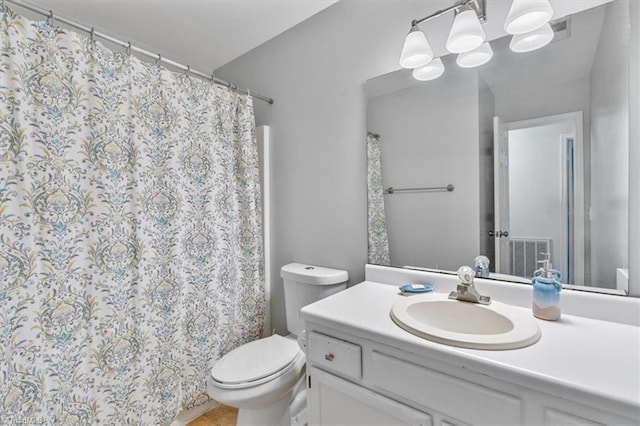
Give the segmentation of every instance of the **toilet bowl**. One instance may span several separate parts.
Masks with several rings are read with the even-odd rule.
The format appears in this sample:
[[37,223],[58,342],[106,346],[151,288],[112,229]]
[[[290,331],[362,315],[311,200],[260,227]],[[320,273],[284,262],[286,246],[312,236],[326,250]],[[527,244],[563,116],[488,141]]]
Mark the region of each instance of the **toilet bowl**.
[[292,334],[286,337],[275,335],[247,343],[233,350],[218,360],[211,369],[207,383],[207,390],[210,397],[218,402],[239,408],[237,426],[288,426],[294,424],[306,424],[306,409],[305,354],[301,349],[295,336],[302,332],[302,323],[299,318],[299,311],[305,305],[345,289],[348,278],[347,272],[328,268],[293,263],[282,267],[281,273],[284,283],[287,327]]
[[289,406],[295,396],[293,392],[296,386],[305,376],[305,354],[300,349],[295,338],[275,335],[240,346],[223,357],[212,368],[208,383],[208,393],[210,397],[221,403],[239,408],[237,425],[285,425],[290,424]]

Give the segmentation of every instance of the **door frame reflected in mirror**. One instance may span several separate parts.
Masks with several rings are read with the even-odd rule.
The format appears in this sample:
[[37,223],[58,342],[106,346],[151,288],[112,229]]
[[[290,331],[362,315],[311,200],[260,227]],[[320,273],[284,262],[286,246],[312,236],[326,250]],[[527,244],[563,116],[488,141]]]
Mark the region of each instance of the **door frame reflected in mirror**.
[[[510,194],[512,190],[509,184],[509,134],[513,131],[572,122],[573,130],[573,174],[575,178],[570,186],[566,174],[562,172],[563,178],[562,211],[566,212],[566,221],[561,217],[563,241],[555,241],[553,251],[567,251],[560,256],[553,256],[558,267],[562,264],[563,282],[572,284],[585,282],[585,220],[583,111],[578,111],[505,123],[498,117],[494,117],[494,154],[494,165],[495,237],[495,273],[520,276],[514,272],[511,239],[514,235],[510,226]],[[524,173],[539,173],[545,165],[533,165],[537,170],[525,170]],[[537,261],[541,254],[536,252],[534,256]],[[564,158],[560,160],[564,166],[568,159]],[[566,157],[566,150],[563,146],[561,150]],[[549,214],[542,209],[538,214]],[[562,244],[562,249],[554,247]],[[563,143],[569,138],[563,137]]]

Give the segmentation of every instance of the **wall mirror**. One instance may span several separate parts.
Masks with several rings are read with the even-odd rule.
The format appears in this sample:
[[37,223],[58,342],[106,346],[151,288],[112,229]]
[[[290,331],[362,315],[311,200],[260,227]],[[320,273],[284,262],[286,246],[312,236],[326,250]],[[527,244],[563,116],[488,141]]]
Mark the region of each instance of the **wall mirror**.
[[529,281],[544,253],[549,253],[555,268],[561,271],[563,283],[601,289],[607,292],[625,294],[628,287],[629,89],[629,3],[617,0],[554,21],[555,40],[543,48],[529,53],[514,53],[509,48],[510,36],[490,41],[495,53],[489,64],[467,70],[456,66],[454,54],[442,57],[446,73],[432,81],[415,81],[408,70],[399,70],[367,81],[369,145],[369,182],[378,179],[378,192],[369,191],[369,218],[375,217],[377,229],[370,228],[369,241],[388,236],[388,254],[370,262],[451,271],[462,265],[472,265],[475,257],[482,254],[490,258],[493,276],[518,282]]

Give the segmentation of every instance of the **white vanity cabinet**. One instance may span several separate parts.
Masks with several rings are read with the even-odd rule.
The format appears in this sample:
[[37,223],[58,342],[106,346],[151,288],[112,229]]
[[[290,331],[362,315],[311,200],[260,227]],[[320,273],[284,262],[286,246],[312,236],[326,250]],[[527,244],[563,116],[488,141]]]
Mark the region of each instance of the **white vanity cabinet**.
[[309,369],[309,374],[313,381],[312,390],[309,395],[310,416],[310,425],[342,425],[346,426],[365,425],[372,426],[409,425],[432,426],[431,416],[405,405],[319,369],[313,367]]
[[309,339],[307,367],[309,392],[309,425],[410,425],[433,426],[474,425],[547,425],[551,426],[570,425],[637,425],[639,421],[598,407],[597,402],[586,397],[582,402],[572,397],[557,396],[558,388],[553,386],[556,394],[549,394],[518,384],[496,379],[486,372],[474,371],[449,359],[443,354],[442,358],[431,358],[403,351],[368,338],[307,321]]

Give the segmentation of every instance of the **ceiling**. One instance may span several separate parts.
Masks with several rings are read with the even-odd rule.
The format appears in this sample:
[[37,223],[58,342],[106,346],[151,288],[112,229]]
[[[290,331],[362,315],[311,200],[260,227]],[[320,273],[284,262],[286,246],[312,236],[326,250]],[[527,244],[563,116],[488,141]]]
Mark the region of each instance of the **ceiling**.
[[[338,0],[95,0],[23,0],[56,14],[133,44],[200,71],[209,73],[319,12]],[[12,4],[7,4],[18,12],[33,19],[43,19]]]

